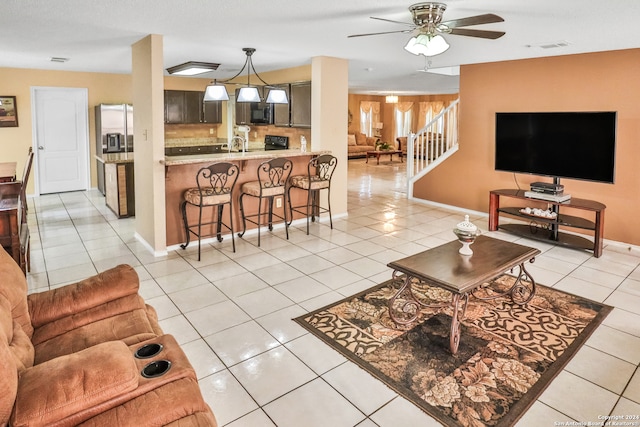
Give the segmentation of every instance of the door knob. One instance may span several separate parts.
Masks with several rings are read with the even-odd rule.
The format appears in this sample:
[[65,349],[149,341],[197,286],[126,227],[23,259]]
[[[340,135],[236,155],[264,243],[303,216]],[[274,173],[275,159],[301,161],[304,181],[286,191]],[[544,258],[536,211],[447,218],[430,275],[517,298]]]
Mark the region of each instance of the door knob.
[[38,146],[39,151],[40,150],[44,150],[44,147],[42,146]]

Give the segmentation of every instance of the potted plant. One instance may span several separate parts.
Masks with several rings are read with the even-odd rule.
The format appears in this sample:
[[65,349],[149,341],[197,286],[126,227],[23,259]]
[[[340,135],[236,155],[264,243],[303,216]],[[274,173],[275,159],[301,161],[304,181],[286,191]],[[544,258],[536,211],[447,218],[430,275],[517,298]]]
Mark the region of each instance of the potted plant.
[[383,142],[379,140],[377,140],[375,144],[375,150],[378,151],[385,151],[390,149],[391,148],[389,144],[387,142]]

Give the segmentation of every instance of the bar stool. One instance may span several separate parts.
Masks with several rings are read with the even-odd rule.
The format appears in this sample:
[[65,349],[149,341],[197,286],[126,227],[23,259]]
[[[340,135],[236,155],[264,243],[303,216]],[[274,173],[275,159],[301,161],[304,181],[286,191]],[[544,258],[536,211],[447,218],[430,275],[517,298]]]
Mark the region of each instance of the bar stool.
[[[201,168],[196,175],[197,187],[187,189],[183,194],[183,200],[181,204],[181,209],[186,235],[186,243],[181,245],[181,248],[186,249],[190,242],[190,235],[193,234],[198,237],[198,262],[201,258],[201,247],[202,227],[216,224],[216,235],[219,242],[223,240],[221,233],[222,225],[231,232],[233,252],[235,252],[235,245],[233,225],[233,214],[232,193],[239,174],[239,168],[236,164],[222,162]],[[187,205],[198,207],[198,223],[189,225],[187,216]],[[212,214],[211,221],[202,223],[203,211],[207,207],[217,208],[217,218]],[[225,224],[222,219],[223,209],[225,204],[229,204],[229,225]]]
[[[297,212],[306,216],[307,220],[307,235],[309,235],[309,220],[315,221],[316,215],[319,219],[320,213],[329,213],[330,227],[333,228],[332,223],[330,197],[330,191],[331,179],[337,165],[337,157],[326,154],[311,159],[308,165],[308,171],[307,175],[298,175],[291,177],[288,192],[289,207],[291,212],[290,216],[293,220],[293,212]],[[307,191],[307,200],[306,205],[292,206],[291,189],[298,189]],[[319,199],[320,191],[326,189],[327,193],[328,204],[326,208],[320,206],[320,201]]]
[[[240,205],[240,211],[243,223],[243,231],[237,235],[242,238],[246,230],[246,220],[258,226],[258,246],[260,246],[260,229],[262,222],[262,216],[266,213],[268,216],[267,221],[270,232],[273,228],[273,217],[283,220],[285,225],[286,236],[288,240],[288,225],[285,205],[286,201],[285,199],[283,203],[283,216],[279,216],[273,212],[273,201],[276,196],[281,196],[286,199],[286,186],[293,167],[292,161],[286,158],[276,158],[260,164],[257,170],[258,180],[244,183],[241,187],[241,194],[239,199]],[[246,215],[243,203],[244,196],[249,196],[258,198],[258,210],[257,214]],[[267,199],[267,211],[262,213],[262,203],[263,199]]]

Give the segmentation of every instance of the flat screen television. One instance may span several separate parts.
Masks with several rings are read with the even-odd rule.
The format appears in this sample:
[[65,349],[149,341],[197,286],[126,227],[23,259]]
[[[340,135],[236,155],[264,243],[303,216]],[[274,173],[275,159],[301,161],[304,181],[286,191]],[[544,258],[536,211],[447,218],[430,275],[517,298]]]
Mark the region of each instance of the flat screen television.
[[566,178],[609,183],[614,183],[615,150],[616,140],[616,112],[496,112],[495,148],[495,170],[554,177],[556,181],[560,178]]

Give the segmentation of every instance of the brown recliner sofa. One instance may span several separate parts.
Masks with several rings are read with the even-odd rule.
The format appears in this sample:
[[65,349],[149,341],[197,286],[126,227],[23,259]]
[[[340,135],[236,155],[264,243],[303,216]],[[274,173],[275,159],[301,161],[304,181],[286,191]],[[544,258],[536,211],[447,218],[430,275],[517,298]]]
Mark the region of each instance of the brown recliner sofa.
[[201,395],[195,372],[173,336],[163,334],[158,324],[156,313],[138,294],[138,274],[129,266],[122,265],[77,283],[41,293],[27,294],[27,285],[24,274],[14,260],[0,246],[0,426],[142,426],[216,426],[215,417]]

